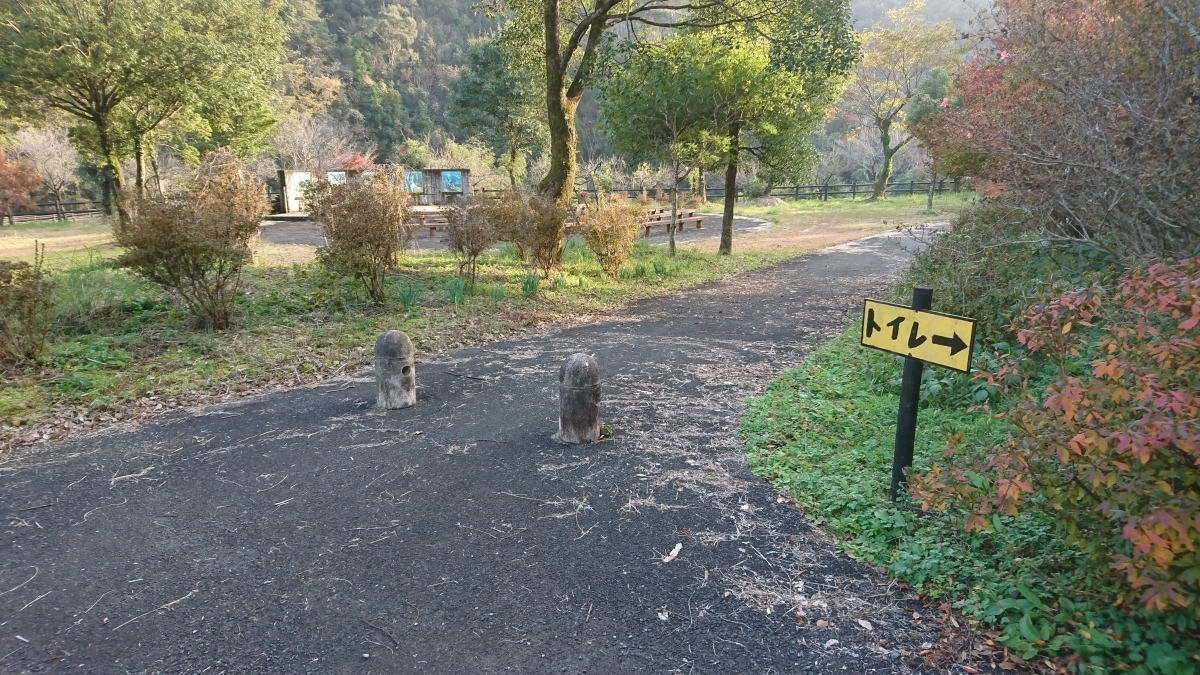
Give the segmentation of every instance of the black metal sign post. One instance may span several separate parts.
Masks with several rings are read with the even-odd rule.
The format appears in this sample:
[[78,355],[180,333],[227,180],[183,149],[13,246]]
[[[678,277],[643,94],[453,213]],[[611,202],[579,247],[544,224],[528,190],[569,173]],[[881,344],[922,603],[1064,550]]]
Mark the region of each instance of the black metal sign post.
[[900,397],[890,490],[891,499],[895,501],[905,482],[904,471],[912,466],[919,399],[923,366],[927,363],[969,373],[975,338],[975,319],[931,311],[932,288],[914,287],[911,307],[869,299],[864,300],[861,340],[859,344],[905,357]]
[[[906,356],[904,363],[898,414],[890,489],[890,499],[895,501],[905,482],[904,471],[912,466],[920,389],[924,362],[911,356]],[[913,291],[912,308],[918,310],[930,310],[932,303],[932,288],[914,287]]]

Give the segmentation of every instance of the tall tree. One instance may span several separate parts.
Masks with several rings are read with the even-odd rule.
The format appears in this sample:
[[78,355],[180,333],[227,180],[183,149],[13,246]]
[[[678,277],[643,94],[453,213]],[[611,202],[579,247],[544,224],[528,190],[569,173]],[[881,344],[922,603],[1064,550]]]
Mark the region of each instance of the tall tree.
[[912,138],[905,128],[906,109],[919,93],[926,78],[939,69],[949,70],[959,63],[964,52],[955,46],[956,31],[947,20],[930,26],[921,14],[925,0],[914,0],[909,5],[887,12],[893,28],[878,25],[862,35],[863,62],[856,72],[847,97],[849,105],[869,120],[878,134],[882,148],[882,164],[874,183],[872,199],[886,199],[887,181],[891,177],[893,156]]
[[70,114],[93,128],[98,152],[123,221],[129,217],[123,202],[122,148],[186,108],[197,104],[207,89],[250,79],[273,80],[282,46],[282,28],[278,18],[279,0],[27,0],[0,4],[0,96],[26,100]]
[[468,132],[481,138],[500,156],[509,176],[510,185],[514,190],[529,154],[544,144],[547,133],[544,113],[539,96],[540,81],[514,70],[506,54],[490,40],[480,40],[471,46],[467,59],[467,67],[455,83],[450,112],[451,120]]
[[752,22],[784,13],[795,3],[791,0],[588,0],[576,3],[563,0],[496,0],[495,6],[513,19],[502,29],[501,38],[505,44],[528,55],[536,51],[545,73],[545,97],[549,135],[549,171],[538,187],[543,194],[564,202],[572,196],[577,168],[577,146],[576,111],[597,65],[604,44],[616,38],[614,29],[620,24],[626,37],[635,37],[639,29],[649,28],[656,32],[666,28],[706,29],[737,23]]
[[822,124],[827,110],[843,92],[849,74],[859,57],[858,43],[850,24],[848,0],[801,0],[793,3],[789,12],[763,20],[752,33],[743,29],[724,29],[714,48],[729,50],[761,50],[766,57],[744,63],[755,64],[753,69],[741,71],[722,81],[722,132],[729,138],[725,162],[725,193],[719,253],[729,255],[732,249],[733,214],[740,160],[743,155],[755,156],[769,180],[796,180],[810,172],[818,157],[806,138]]
[[721,82],[738,78],[739,74],[754,67],[738,61],[755,59],[753,54],[716,50],[710,36],[686,31],[677,33],[660,42],[642,44],[626,50],[622,61],[607,69],[600,91],[600,109],[604,126],[615,148],[635,160],[652,159],[669,166],[671,173],[671,220],[668,227],[670,256],[675,256],[679,184],[695,169],[718,158],[724,153],[727,140],[717,129]]

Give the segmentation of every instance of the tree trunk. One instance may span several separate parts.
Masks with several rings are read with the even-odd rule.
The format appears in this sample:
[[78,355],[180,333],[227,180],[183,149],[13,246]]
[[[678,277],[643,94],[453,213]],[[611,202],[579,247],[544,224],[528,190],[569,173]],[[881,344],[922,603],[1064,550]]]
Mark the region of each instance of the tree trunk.
[[517,188],[516,169],[516,163],[518,152],[516,145],[511,145],[509,149],[509,155],[508,172],[510,180],[510,189],[515,192]]
[[768,197],[772,196],[773,189],[775,187],[773,178],[768,178],[764,190],[763,196]]
[[738,171],[740,128],[735,125],[730,131],[730,137],[732,149],[729,157],[725,175],[725,190],[721,237],[718,254],[730,256],[732,248],[733,220],[737,189],[736,182]]
[[110,194],[111,203],[115,204],[119,222],[122,227],[128,224],[130,216],[125,203],[123,191],[124,185],[123,176],[115,145],[106,119],[95,121],[99,137],[99,142],[103,160],[103,167]]
[[136,171],[135,172],[135,192],[139,200],[145,199],[145,154],[142,136],[134,135],[133,140],[133,145]]
[[164,196],[164,192],[157,159],[156,144],[152,142],[152,149],[149,155],[149,159],[154,181],[156,196],[161,200]]
[[567,76],[569,60],[562,62],[559,52],[559,25],[557,0],[545,0],[544,23],[546,42],[545,50],[548,122],[550,142],[549,171],[539,185],[539,192],[565,205],[570,203],[577,170],[577,144],[576,111],[583,92],[568,92]]
[[539,190],[543,195],[554,198],[561,203],[568,203],[572,195],[577,169],[577,147],[576,112],[579,101],[578,97],[569,97],[560,85],[557,92],[552,91],[548,92],[548,104],[550,140],[549,172],[539,185]]
[[67,220],[64,208],[63,207],[60,192],[54,190],[53,195],[55,205],[56,221],[65,221]]
[[937,175],[935,173],[931,175],[927,198],[927,211],[933,212],[933,205],[935,189],[937,182]]
[[105,216],[112,216],[113,212],[111,182],[106,171],[102,171],[101,180],[101,202],[102,210]]
[[671,193],[671,218],[669,226],[669,257],[675,258],[677,253],[676,241],[678,202],[679,185],[681,181],[678,177],[678,164],[676,164],[675,173],[675,179],[672,186]]
[[703,169],[698,169],[698,194],[700,203],[705,204],[707,203],[707,195],[706,184]]
[[887,199],[887,182],[890,177],[892,169],[892,159],[898,148],[893,148],[891,144],[890,133],[891,120],[880,123],[879,127],[881,144],[883,153],[881,169],[876,177],[871,201]]

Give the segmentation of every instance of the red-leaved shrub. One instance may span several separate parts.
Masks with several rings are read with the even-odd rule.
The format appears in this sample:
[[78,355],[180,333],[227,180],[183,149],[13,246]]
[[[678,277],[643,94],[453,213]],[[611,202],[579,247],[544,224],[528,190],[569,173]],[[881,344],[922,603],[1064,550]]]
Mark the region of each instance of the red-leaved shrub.
[[[1200,608],[1200,369],[1200,257],[1163,263],[1126,274],[1110,297],[1100,287],[1078,290],[1028,308],[1014,329],[1031,358],[1008,357],[989,379],[1012,397],[1013,405],[1006,414],[1018,430],[1008,443],[976,457],[951,450],[950,467],[912,478],[911,493],[927,509],[957,503],[970,509],[968,528],[987,529],[993,513],[1016,515],[1021,508],[1040,508],[1083,548],[1108,562],[1147,609]],[[1041,395],[1031,389],[1030,380],[1038,364],[1057,364],[1057,376]]]

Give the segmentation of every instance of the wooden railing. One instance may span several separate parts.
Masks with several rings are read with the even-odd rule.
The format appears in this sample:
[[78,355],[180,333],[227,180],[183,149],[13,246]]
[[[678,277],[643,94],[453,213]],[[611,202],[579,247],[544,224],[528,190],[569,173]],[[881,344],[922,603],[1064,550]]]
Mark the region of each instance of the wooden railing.
[[[769,196],[783,199],[798,200],[804,199],[827,200],[831,198],[854,198],[871,196],[873,186],[871,183],[852,183],[775,186]],[[930,188],[930,181],[896,181],[888,184],[888,195],[910,195],[927,194]],[[956,186],[940,178],[933,186],[935,195],[956,191]],[[705,194],[710,201],[719,201],[724,199],[725,191],[723,187],[709,187]],[[641,188],[618,188],[609,192],[616,194],[624,194],[631,198],[644,194]],[[492,189],[480,189],[476,191],[486,196],[493,196],[501,194],[506,190]],[[594,198],[596,191],[592,189],[577,188],[576,193]],[[645,194],[667,194],[668,188],[659,188],[646,189]],[[737,190],[736,200],[747,199],[744,187]],[[680,189],[681,198],[686,198],[694,193],[689,189]]]
[[[32,209],[17,207],[13,209],[13,222],[48,221],[57,220],[59,215],[53,202],[39,203]],[[63,202],[61,206],[67,220],[72,220],[99,215],[103,212],[100,202],[86,201],[75,201],[73,202]]]

